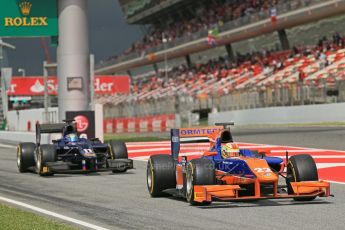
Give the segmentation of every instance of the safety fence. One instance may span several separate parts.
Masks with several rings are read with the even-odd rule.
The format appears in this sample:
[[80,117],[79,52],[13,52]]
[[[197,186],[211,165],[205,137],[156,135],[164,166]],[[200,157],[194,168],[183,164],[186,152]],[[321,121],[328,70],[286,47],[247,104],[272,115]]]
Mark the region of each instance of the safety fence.
[[292,106],[297,105],[320,104],[345,102],[345,81],[335,81],[331,82],[325,81],[317,84],[305,84],[301,82],[286,84],[275,84],[268,86],[247,87],[239,90],[232,90],[227,94],[219,94],[216,90],[212,94],[199,96],[195,95],[190,95],[176,92],[176,95],[142,101],[138,100],[126,101],[116,105],[108,104],[104,104],[104,113],[105,119],[110,119],[126,117],[139,118],[144,118],[152,116],[154,120],[156,115],[179,114],[182,120],[189,117],[191,113],[198,113],[201,111],[229,111],[238,110],[279,106]]

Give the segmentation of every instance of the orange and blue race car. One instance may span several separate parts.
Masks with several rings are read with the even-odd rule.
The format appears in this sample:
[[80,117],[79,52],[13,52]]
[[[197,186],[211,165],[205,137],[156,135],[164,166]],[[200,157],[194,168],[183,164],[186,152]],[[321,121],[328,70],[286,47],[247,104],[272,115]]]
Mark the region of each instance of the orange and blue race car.
[[[154,155],[150,157],[147,166],[147,185],[149,193],[153,198],[169,194],[185,198],[193,205],[207,205],[214,201],[230,201],[291,198],[297,201],[310,201],[318,197],[325,197],[330,196],[330,183],[318,180],[318,173],[315,162],[311,156],[306,154],[296,155],[289,157],[286,152],[286,163],[280,157],[271,157],[265,152],[240,149],[233,139],[230,129],[233,122],[227,123],[217,123],[215,127],[171,129],[171,155]],[[202,157],[188,161],[186,156],[179,157],[181,143],[197,143],[199,142],[210,142],[209,150],[204,152]],[[284,184],[279,183],[279,178],[283,178]]]

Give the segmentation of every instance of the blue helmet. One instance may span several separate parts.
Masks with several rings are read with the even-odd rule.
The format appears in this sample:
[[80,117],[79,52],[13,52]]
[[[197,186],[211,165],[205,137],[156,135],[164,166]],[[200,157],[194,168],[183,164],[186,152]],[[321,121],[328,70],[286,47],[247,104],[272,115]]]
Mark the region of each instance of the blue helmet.
[[67,138],[69,142],[77,142],[78,140],[78,138],[76,134],[75,133],[72,133],[68,134],[66,138]]

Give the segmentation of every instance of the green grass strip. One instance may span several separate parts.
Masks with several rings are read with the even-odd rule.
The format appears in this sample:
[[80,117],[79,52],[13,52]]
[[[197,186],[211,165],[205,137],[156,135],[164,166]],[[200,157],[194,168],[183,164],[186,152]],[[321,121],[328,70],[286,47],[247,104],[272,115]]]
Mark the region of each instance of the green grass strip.
[[47,218],[39,216],[39,215],[24,211],[1,204],[0,205],[0,229],[3,230],[75,230],[78,228],[71,227],[64,224],[59,223]]

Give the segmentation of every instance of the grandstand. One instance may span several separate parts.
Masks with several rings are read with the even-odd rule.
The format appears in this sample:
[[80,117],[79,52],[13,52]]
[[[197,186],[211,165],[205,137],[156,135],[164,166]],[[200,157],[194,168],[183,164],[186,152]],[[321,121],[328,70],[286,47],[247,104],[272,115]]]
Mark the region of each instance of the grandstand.
[[[329,18],[345,11],[345,2],[340,0],[320,1],[316,0],[240,1],[233,0],[195,1],[156,1],[152,0],[132,1],[120,1],[126,18],[129,23],[142,24],[148,33],[143,38],[123,53],[100,64],[97,68],[96,73],[115,73],[127,71],[132,77],[132,87],[130,95],[113,95],[98,97],[97,101],[105,105],[105,118],[124,117],[139,117],[158,114],[179,114],[183,117],[189,117],[191,112],[206,114],[211,111],[222,111],[274,106],[283,106],[337,102],[345,101],[344,87],[345,69],[345,35],[327,27],[327,24],[344,18]],[[313,31],[313,26],[303,25],[312,21],[318,31],[312,33],[301,41],[306,35],[306,30]],[[216,28],[215,44],[209,43],[210,35]],[[169,69],[162,61],[169,57]],[[240,46],[244,42],[251,45]]]

